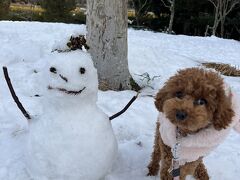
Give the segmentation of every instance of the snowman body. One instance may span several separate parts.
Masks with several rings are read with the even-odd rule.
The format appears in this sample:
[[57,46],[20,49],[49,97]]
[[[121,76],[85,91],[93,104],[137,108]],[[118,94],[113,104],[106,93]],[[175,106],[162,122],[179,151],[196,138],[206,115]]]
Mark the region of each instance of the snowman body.
[[[27,169],[31,177],[35,180],[97,180],[103,178],[110,170],[117,153],[117,144],[108,116],[101,111],[96,105],[97,95],[97,75],[89,55],[83,52],[74,52],[62,57],[62,54],[53,56],[54,60],[49,60],[46,67],[49,72],[42,71],[47,76],[42,84],[46,87],[46,91],[42,100],[43,110],[43,114],[38,118],[30,122],[26,155]],[[69,57],[71,62],[65,63]]]

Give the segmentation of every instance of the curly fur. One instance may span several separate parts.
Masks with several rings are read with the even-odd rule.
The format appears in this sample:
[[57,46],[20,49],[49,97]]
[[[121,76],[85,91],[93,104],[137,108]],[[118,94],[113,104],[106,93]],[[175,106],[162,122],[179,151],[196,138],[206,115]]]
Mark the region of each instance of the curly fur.
[[[178,126],[183,136],[187,136],[190,134],[195,134],[210,127],[218,131],[228,128],[232,121],[234,114],[232,107],[231,96],[225,92],[224,82],[220,75],[214,72],[198,68],[187,68],[189,69],[182,70],[168,80],[163,87],[157,94],[155,101],[155,105],[159,112],[162,112],[173,125]],[[148,167],[149,171],[149,175],[157,175],[159,168],[159,163],[161,158],[160,179],[164,180],[173,179],[168,171],[171,166],[172,157],[171,148],[163,142],[163,140],[159,131],[160,123],[157,126],[155,136],[154,149],[152,155],[152,159]],[[188,162],[181,166],[180,171],[180,179],[183,180],[188,175],[192,175],[198,179],[205,180],[210,179],[202,161],[202,157],[199,157],[196,161]],[[183,120],[179,120],[176,115],[178,111],[183,111],[188,115]],[[196,103],[200,100],[204,100],[202,104]],[[182,93],[180,97],[176,94]]]

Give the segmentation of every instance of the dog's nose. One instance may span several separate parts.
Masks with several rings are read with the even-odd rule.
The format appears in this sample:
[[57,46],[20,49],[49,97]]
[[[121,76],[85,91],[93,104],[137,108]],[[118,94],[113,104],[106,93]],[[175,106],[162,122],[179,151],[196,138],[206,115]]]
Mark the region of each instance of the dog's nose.
[[187,115],[187,113],[183,111],[180,111],[180,110],[176,112],[176,119],[178,120],[182,120],[186,119]]

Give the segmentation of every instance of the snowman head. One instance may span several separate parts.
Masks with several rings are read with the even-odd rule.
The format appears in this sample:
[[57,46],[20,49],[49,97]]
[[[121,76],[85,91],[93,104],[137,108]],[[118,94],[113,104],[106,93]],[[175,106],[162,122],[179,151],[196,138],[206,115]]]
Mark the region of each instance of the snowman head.
[[45,85],[46,95],[50,96],[47,98],[54,98],[60,100],[65,98],[70,100],[75,99],[82,99],[86,98],[92,101],[92,100],[96,101],[97,95],[98,85],[97,72],[93,65],[91,57],[88,53],[81,51],[73,51],[75,52],[57,53],[52,53],[47,59],[46,64],[44,68],[43,80]]

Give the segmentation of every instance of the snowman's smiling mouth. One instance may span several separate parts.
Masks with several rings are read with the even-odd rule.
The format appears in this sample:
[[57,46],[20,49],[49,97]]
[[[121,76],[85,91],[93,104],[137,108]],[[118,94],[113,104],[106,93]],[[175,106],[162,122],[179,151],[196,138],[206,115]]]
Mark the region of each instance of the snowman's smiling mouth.
[[48,88],[50,90],[57,90],[64,93],[71,95],[78,95],[82,93],[82,91],[86,89],[86,87],[83,88],[83,89],[76,91],[72,90],[68,90],[64,88],[57,88],[59,87],[55,88],[49,85]]

